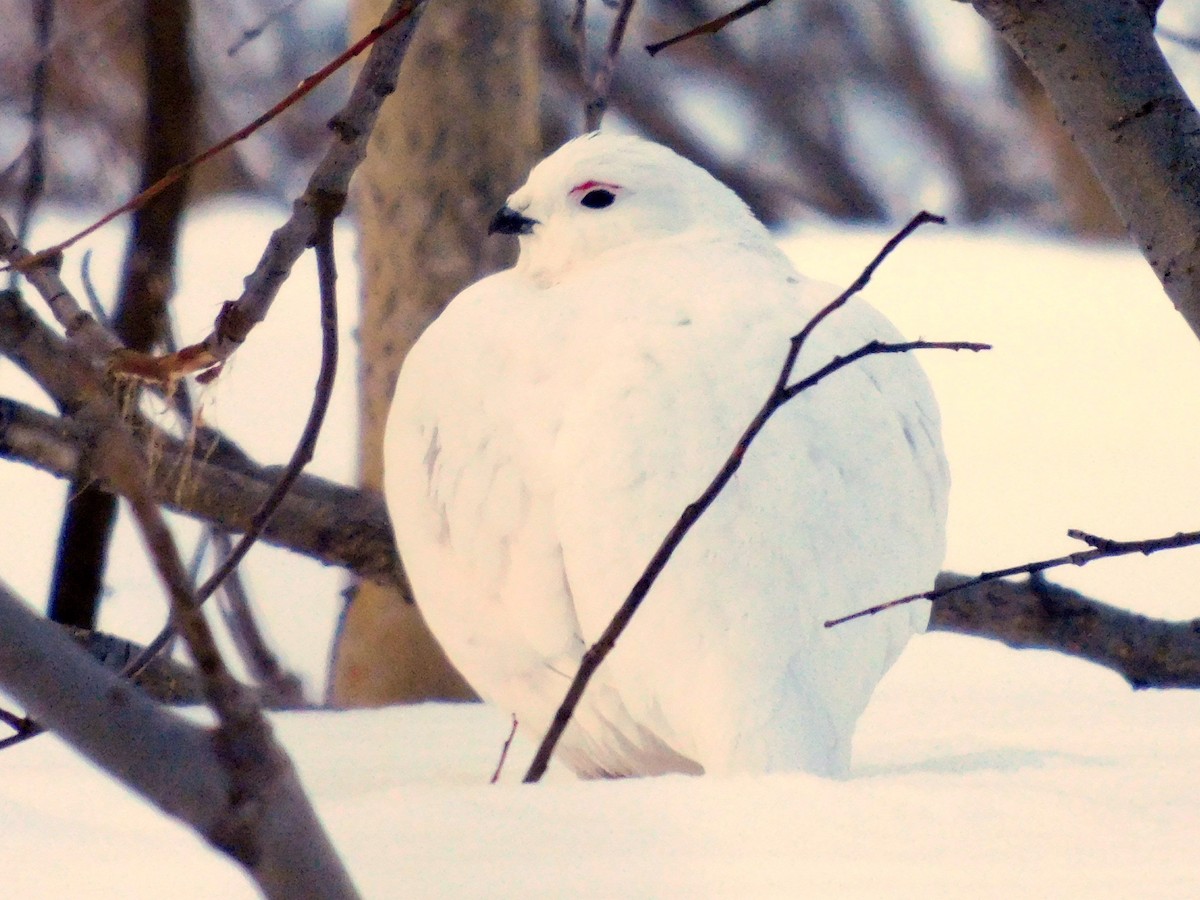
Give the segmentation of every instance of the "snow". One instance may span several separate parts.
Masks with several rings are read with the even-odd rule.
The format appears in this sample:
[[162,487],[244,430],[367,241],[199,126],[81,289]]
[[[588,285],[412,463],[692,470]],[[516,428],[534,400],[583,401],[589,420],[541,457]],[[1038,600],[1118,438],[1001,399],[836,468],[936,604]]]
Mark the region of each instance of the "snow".
[[[856,767],[844,782],[799,775],[728,779],[665,778],[618,782],[577,782],[562,774],[537,787],[486,784],[509,724],[496,711],[473,705],[440,705],[355,713],[302,713],[273,717],[364,896],[461,897],[572,896],[838,897],[1193,896],[1198,886],[1193,851],[1200,777],[1189,763],[1200,736],[1195,697],[1185,693],[1131,693],[1105,672],[1047,654],[1017,654],[968,639],[933,634],[914,646],[885,682],[860,731]],[[10,896],[107,897],[116,883],[127,897],[253,897],[254,891],[234,869],[192,836],[97,774],[50,737],[6,752],[0,814],[9,825],[1,858],[9,857]],[[508,776],[520,774],[519,759],[509,759]]]
[[[365,896],[474,896],[1189,897],[1200,895],[1194,850],[1199,813],[1200,698],[1193,692],[1133,692],[1111,672],[1048,652],[1017,652],[977,639],[934,634],[917,638],[882,684],[860,726],[851,775],[837,782],[798,774],[725,780],[681,777],[583,784],[560,772],[534,788],[517,784],[530,748],[518,741],[501,785],[487,785],[508,729],[507,717],[480,705],[441,705],[349,713],[305,712],[272,717]],[[1066,527],[1127,539],[1196,528],[1200,494],[1193,470],[1200,451],[1200,348],[1134,252],[1019,235],[925,228],[883,266],[869,290],[871,298],[911,337],[992,341],[997,349],[981,355],[929,352],[922,357],[941,400],[954,481],[948,566],[970,572],[1071,550]],[[0,753],[0,854],[6,897],[101,897],[180,898],[256,896],[245,876],[187,831],[96,771],[51,736]],[[303,271],[209,395],[209,414],[265,463],[283,462],[304,420],[315,366],[316,304],[310,269]],[[248,563],[249,588],[278,647],[318,695],[342,574],[269,548],[257,548]],[[181,315],[184,338],[200,337],[224,299],[234,296],[281,211],[220,206],[193,215],[185,247]],[[64,485],[17,465],[2,464],[0,494],[10,526],[0,547],[0,573],[31,602],[43,601]],[[1193,618],[1200,551],[1188,550],[1053,572],[1050,576],[1113,603],[1158,616]],[[127,524],[120,526],[104,627],[144,638],[160,625],[163,602]],[[810,229],[785,240],[802,271],[845,284],[882,243],[882,233]],[[341,480],[353,478],[353,322],[348,322],[338,398],[313,469]],[[95,238],[97,290],[109,297],[119,230]],[[341,234],[343,310],[353,306],[353,238]],[[36,397],[0,362],[0,394]],[[63,235],[69,224],[49,221],[40,241]]]

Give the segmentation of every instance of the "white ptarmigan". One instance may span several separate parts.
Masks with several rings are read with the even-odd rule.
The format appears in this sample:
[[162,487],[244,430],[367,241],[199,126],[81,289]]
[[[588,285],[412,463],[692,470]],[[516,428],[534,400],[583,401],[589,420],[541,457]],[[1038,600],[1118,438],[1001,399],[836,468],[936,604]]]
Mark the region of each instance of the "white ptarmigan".
[[[492,223],[492,230],[521,236],[518,264],[464,289],[420,338],[403,365],[388,425],[385,455],[387,505],[418,604],[449,657],[483,698],[516,715],[525,736],[543,735],[586,649],[599,636],[674,522],[711,480],[774,385],[791,337],[838,291],[800,276],[738,197],[700,168],[662,146],[632,137],[593,133],[570,142],[537,165]],[[924,602],[826,630],[822,621],[930,587],[943,557],[948,481],[936,404],[924,374],[910,353],[868,357],[841,370],[781,408],[748,452],[743,467],[684,541],[590,685],[557,749],[557,757],[583,777],[794,770],[836,775],[848,769],[854,726],[877,683],[929,614]],[[888,320],[856,298],[816,328],[797,361],[793,381],[873,339],[901,340]]]

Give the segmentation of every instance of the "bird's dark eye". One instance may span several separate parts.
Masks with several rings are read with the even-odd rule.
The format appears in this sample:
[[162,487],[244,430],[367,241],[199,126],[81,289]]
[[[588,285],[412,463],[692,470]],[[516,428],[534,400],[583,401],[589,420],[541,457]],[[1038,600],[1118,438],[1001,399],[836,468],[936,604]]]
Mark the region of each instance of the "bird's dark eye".
[[609,206],[615,201],[615,195],[612,191],[597,188],[589,191],[581,198],[580,203],[585,207],[592,209],[601,209]]

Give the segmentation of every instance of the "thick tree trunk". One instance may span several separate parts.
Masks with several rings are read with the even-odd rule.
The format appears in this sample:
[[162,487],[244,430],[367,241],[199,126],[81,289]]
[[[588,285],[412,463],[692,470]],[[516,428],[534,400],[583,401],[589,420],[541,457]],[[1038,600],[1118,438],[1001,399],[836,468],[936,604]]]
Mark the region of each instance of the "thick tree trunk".
[[1138,0],[1057,0],[1054,4],[1037,0],[973,0],[973,6],[1009,43],[1046,89],[1062,120],[1108,194],[1116,210],[1180,314],[1200,338],[1200,117],[1164,58],[1155,39],[1152,15]]
[[[407,349],[448,301],[468,283],[507,264],[512,247],[486,236],[489,217],[523,178],[540,151],[538,127],[537,4],[534,0],[497,0],[484,4],[461,0],[437,0],[429,6],[401,72],[397,93],[382,110],[356,190],[362,237],[363,300],[361,329],[360,466],[362,485],[377,490],[382,487],[384,427],[397,374]],[[472,695],[431,637],[410,597],[372,582],[359,582],[337,635],[329,698],[339,705],[366,705]],[[356,33],[377,22],[382,0],[361,0],[355,6]]]

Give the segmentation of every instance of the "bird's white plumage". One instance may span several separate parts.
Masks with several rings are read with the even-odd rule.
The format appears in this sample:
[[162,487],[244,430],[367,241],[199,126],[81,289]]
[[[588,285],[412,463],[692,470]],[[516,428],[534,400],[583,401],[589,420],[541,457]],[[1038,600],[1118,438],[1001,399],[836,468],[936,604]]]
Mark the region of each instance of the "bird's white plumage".
[[[793,336],[837,291],[799,276],[732,191],[667,149],[635,138],[598,134],[574,140],[539,164],[508,205],[536,225],[523,237],[518,265],[465,289],[423,335],[404,364],[388,423],[386,496],[403,558],[426,619],[451,658],[481,695],[516,714],[526,735],[543,734],[587,646],[598,637],[679,515],[710,481],[769,392]],[[583,776],[802,769],[832,775],[848,766],[853,727],[878,681],[928,614],[927,607],[901,609],[826,631],[823,620],[930,586],[942,559],[948,483],[935,401],[915,358],[898,354],[865,358],[797,397],[766,426],[732,482],[680,547],[615,649],[598,671],[560,745],[558,756]],[[815,329],[796,366],[794,380],[872,339],[899,340],[888,321],[862,301],[854,300]],[[582,204],[589,183],[602,185],[616,199],[603,209]]]

